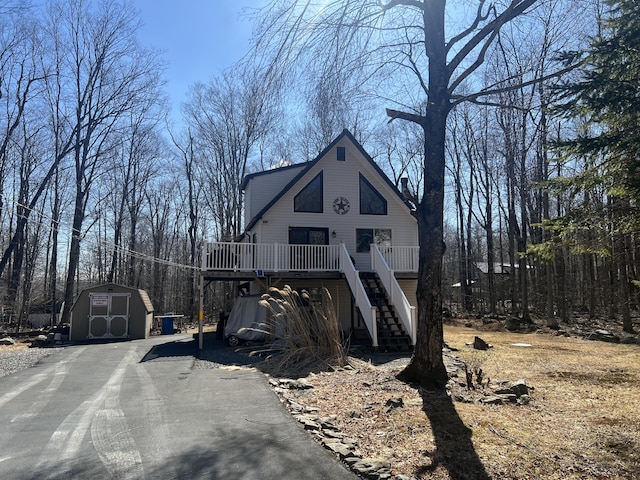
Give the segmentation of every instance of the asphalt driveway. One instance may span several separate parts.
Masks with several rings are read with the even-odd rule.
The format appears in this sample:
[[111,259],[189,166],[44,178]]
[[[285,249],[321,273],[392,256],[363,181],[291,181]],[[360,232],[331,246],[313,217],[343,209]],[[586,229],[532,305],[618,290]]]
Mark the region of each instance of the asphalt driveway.
[[311,438],[284,410],[262,374],[252,369],[231,369],[226,365],[244,362],[223,346],[205,351],[214,368],[198,368],[196,344],[190,336],[177,335],[128,342],[82,345],[61,348],[34,367],[0,379],[0,478],[5,479],[303,479],[357,479]]

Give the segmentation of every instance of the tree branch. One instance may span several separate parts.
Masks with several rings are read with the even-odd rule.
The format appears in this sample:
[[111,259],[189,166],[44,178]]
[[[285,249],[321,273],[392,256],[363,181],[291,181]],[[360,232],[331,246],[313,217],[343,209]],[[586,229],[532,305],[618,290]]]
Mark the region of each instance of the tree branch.
[[459,75],[452,83],[448,90],[452,94],[459,85],[474,72],[484,63],[485,57],[486,52],[491,44],[498,33],[498,30],[494,30],[491,34],[481,49],[476,58],[474,62]]
[[411,69],[417,77],[421,86],[428,98],[429,96],[429,88],[425,80],[420,72],[420,70],[413,57],[413,52],[412,45],[407,36],[407,43],[409,51],[406,56],[411,65]]
[[489,89],[484,89],[471,95],[451,95],[452,103],[454,106],[467,101],[478,103],[476,102],[478,98],[508,92],[539,83],[555,78],[559,77],[571,71],[580,66],[583,62],[579,62],[545,76],[537,78],[524,82],[499,88]]
[[392,0],[385,4],[382,0],[379,0],[378,3],[384,12],[385,11],[401,5],[413,7],[418,9],[422,11],[424,8],[424,4],[416,0]]
[[426,117],[422,115],[414,114],[406,112],[399,111],[387,108],[386,111],[387,116],[391,119],[387,122],[390,123],[397,118],[415,123],[423,126]]
[[495,5],[490,5],[485,15],[482,15],[482,9],[487,0],[481,0],[479,4],[475,19],[472,25],[454,37],[447,43],[446,47],[446,51],[449,52],[452,47],[458,42],[469,35],[477,28],[480,23],[484,21],[488,18],[491,11],[495,12]]
[[499,15],[495,19],[488,23],[465,44],[450,62],[448,70],[450,76],[460,66],[463,61],[486,37],[495,35],[503,25],[517,17],[539,0],[513,0],[509,6]]

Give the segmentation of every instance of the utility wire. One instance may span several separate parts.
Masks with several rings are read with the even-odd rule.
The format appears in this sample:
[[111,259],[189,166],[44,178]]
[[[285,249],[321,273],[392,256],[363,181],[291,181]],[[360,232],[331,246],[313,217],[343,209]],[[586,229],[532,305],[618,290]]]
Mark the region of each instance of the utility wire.
[[[114,249],[122,254],[142,260],[182,269],[195,270],[201,270],[197,266],[178,263],[126,248],[121,245],[116,245],[115,243],[100,239],[93,242],[86,237],[77,229],[71,227],[70,230],[72,235],[77,235],[94,246],[101,245],[110,249]],[[13,202],[15,205],[27,210],[41,218],[48,220],[58,228],[60,227],[60,221],[54,219],[45,213],[31,208],[18,202]],[[27,219],[29,218],[25,215],[18,216],[23,219]]]

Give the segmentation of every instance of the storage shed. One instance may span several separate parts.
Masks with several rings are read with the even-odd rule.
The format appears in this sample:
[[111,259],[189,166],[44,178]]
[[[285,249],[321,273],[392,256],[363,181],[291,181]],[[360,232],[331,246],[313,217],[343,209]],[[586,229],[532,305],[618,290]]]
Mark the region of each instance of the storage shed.
[[149,337],[152,325],[154,312],[153,306],[146,291],[110,283],[85,289],[78,296],[72,308],[71,317],[70,341],[81,341],[95,339],[118,339],[122,338],[135,339],[143,339]]

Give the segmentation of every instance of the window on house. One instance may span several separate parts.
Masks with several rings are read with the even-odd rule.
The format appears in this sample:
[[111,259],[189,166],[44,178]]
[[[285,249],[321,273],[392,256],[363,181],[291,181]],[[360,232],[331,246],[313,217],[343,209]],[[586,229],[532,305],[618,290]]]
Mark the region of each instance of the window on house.
[[289,227],[289,244],[306,245],[329,245],[329,233],[328,228],[312,227]]
[[294,198],[294,212],[323,213],[323,172],[320,172],[317,176],[306,185]]
[[367,215],[387,215],[387,201],[366,179],[361,173],[360,175],[359,187],[360,209],[360,214]]
[[356,251],[359,253],[366,253],[370,251],[370,247],[371,243],[382,246],[390,246],[392,243],[391,229],[356,229]]
[[337,160],[340,161],[345,161],[346,159],[346,151],[345,147],[337,147]]

